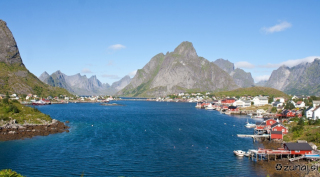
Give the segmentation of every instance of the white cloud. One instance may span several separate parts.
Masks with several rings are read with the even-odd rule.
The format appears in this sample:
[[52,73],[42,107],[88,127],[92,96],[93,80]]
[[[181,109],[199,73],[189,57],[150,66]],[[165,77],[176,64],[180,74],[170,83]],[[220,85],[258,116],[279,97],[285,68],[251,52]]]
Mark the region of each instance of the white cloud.
[[284,31],[286,29],[291,27],[292,25],[291,23],[284,21],[280,23],[270,27],[263,27],[261,30],[267,34],[277,32]]
[[113,75],[103,74],[102,77],[112,79],[119,79],[121,78],[117,75]]
[[109,46],[108,49],[116,51],[114,50],[120,50],[126,48],[126,46],[119,44],[116,44]]
[[240,62],[235,63],[235,68],[245,68],[250,69],[256,67],[254,65],[248,62],[244,61],[240,61]]
[[138,70],[133,70],[135,71],[130,72],[128,75],[132,78],[136,75],[137,71]]
[[256,83],[260,81],[268,80],[270,76],[271,75],[260,75],[262,76],[258,76],[254,77],[254,79]]
[[91,73],[93,72],[89,69],[85,68],[81,70],[81,73]]
[[265,65],[261,65],[258,67],[267,68],[277,68],[283,65],[290,67],[292,67],[298,65],[302,63],[308,63],[306,62],[310,63],[313,62],[315,58],[320,58],[320,56],[308,56],[310,57],[302,58],[303,59],[288,60],[280,63],[274,64],[269,63]]

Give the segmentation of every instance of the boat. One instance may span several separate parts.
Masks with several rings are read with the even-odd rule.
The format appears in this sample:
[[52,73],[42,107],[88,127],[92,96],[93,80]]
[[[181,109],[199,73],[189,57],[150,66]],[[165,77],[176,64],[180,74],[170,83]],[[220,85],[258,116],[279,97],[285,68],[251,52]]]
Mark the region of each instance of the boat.
[[244,156],[248,156],[247,157],[251,155],[251,153],[252,152],[248,151],[244,154]]
[[249,113],[246,115],[251,116],[252,116],[252,113]]
[[247,128],[255,128],[256,126],[256,124],[250,123],[248,122],[248,118],[247,120],[247,124],[244,126]]
[[245,154],[245,152],[241,150],[237,150],[233,151],[235,155],[240,156],[244,156]]
[[204,108],[208,110],[213,110],[214,108],[211,103],[206,107]]
[[40,100],[38,101],[36,101],[32,102],[32,105],[46,105],[46,103],[44,101]]

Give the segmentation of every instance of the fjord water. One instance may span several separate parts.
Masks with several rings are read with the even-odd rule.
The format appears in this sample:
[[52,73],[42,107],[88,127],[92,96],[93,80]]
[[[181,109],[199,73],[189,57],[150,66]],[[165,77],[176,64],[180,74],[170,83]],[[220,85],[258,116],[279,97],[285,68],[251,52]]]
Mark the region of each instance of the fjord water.
[[26,176],[81,176],[82,172],[86,176],[265,176],[259,165],[245,157],[237,157],[233,154],[233,150],[241,149],[246,150],[261,146],[248,138],[238,138],[235,134],[252,134],[253,130],[244,127],[247,117],[222,115],[217,111],[200,110],[195,108],[195,103],[178,103],[135,101],[117,101],[126,106],[103,106],[98,103],[62,104],[38,107],[39,110],[62,122],[69,120],[70,132],[36,137],[30,139],[0,142],[0,169],[12,169]]

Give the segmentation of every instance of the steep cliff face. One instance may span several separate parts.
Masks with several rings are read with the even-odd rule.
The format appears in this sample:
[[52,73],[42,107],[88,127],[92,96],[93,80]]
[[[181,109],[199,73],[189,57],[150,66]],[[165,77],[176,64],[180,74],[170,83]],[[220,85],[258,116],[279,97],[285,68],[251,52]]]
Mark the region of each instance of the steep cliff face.
[[295,94],[302,95],[300,94],[311,95],[320,95],[320,59],[316,59],[311,63],[302,63],[294,67],[290,68],[286,66],[282,66],[276,70],[273,71],[266,85],[268,87],[275,88],[289,94]]
[[6,22],[0,20],[0,62],[3,62],[7,64],[17,64],[21,66],[24,66],[15,40],[11,32],[7,26]]
[[130,76],[126,75],[126,76],[122,78],[122,79],[118,81],[113,83],[111,86],[111,88],[113,88],[118,91],[119,91],[125,87],[130,83],[132,79],[131,80]]
[[239,68],[235,69],[234,64],[227,60],[221,59],[216,59],[218,60],[214,61],[215,64],[225,71],[230,74],[234,81],[237,85],[244,88],[249,87],[255,86],[254,85],[254,81],[250,72],[246,72],[243,70]]
[[60,94],[62,95],[71,94],[64,89],[51,87],[43,83],[26,68],[23,63],[15,40],[11,32],[7,26],[6,22],[0,20],[0,93],[7,93],[5,92],[20,94],[26,94],[31,93],[44,96],[48,95],[52,95],[52,96]]
[[137,71],[137,73],[128,86],[119,92],[118,95],[133,96],[144,96],[149,97],[158,96],[162,96],[183,91],[210,91],[229,90],[237,88],[237,87],[230,75],[211,62],[203,58],[198,56],[191,42],[182,42],[173,52],[169,52],[165,55],[161,53],[155,56],[141,69]]

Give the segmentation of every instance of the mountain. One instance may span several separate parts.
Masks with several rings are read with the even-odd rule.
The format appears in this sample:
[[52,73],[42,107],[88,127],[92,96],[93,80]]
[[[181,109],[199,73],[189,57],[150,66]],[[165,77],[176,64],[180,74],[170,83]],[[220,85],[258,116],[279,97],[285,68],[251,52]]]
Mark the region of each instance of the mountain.
[[217,91],[234,89],[238,87],[233,80],[230,75],[218,67],[218,66],[202,57],[199,58],[191,42],[183,42],[172,52],[167,52],[165,55],[162,53],[156,55],[141,69],[139,69],[129,85],[116,94],[118,95],[139,97],[148,97],[163,96],[175,93],[189,91]]
[[5,94],[6,92],[11,93],[22,94],[26,94],[30,93],[45,96],[72,95],[64,89],[59,88],[55,88],[47,85],[42,82],[25,67],[21,58],[17,44],[10,30],[7,26],[6,22],[0,19],[0,93]]
[[255,82],[255,86],[257,86],[264,87],[268,81],[269,80],[262,80],[260,81],[256,83]]
[[111,88],[113,88],[118,91],[119,91],[125,87],[130,83],[132,79],[131,80],[130,76],[126,75],[126,76],[122,78],[122,79],[118,81],[113,83],[111,86]]
[[214,61],[215,64],[225,71],[230,74],[237,85],[244,88],[246,87],[250,87],[254,86],[254,81],[250,72],[246,72],[240,68],[234,69],[234,64],[227,60],[221,59],[216,59],[218,60]]
[[320,59],[316,58],[313,62],[309,63],[302,63],[293,67],[284,66],[284,65],[273,71],[266,85],[268,87],[274,88],[283,91],[288,94],[309,95],[320,95]]
[[129,76],[126,76],[119,81],[115,82],[111,87],[108,83],[104,84],[99,81],[95,75],[90,77],[91,78],[87,78],[86,75],[82,76],[81,77],[80,73],[74,75],[68,76],[60,71],[61,70],[58,70],[50,75],[46,72],[42,73],[39,78],[41,81],[51,86],[55,87],[59,87],[67,89],[70,92],[79,95],[112,95],[123,88],[127,85],[128,85],[131,79]]

